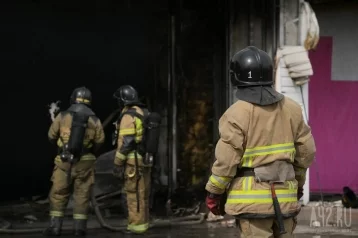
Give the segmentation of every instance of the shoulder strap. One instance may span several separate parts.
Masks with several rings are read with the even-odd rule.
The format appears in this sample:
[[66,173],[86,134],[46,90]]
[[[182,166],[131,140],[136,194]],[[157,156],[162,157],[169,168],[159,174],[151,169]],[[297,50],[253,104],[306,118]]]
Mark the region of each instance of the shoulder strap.
[[142,122],[144,122],[145,114],[144,116],[138,113],[134,108],[131,108],[121,114],[118,119],[117,121],[120,122],[124,115],[131,115],[131,116],[139,118]]

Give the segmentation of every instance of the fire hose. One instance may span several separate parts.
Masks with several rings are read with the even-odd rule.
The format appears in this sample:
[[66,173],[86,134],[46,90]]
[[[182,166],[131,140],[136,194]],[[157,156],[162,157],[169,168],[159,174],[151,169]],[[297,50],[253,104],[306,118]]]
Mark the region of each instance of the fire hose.
[[[201,224],[204,220],[205,216],[203,213],[198,215],[192,215],[185,217],[175,218],[166,220],[154,221],[150,223],[150,228],[156,227],[154,228],[167,227],[175,226],[192,225]],[[91,192],[91,203],[97,219],[101,227],[108,230],[116,232],[120,232],[126,230],[128,226],[112,226],[106,222],[106,221],[103,217],[98,204],[93,189]],[[0,234],[21,234],[42,233],[45,228],[40,228],[18,229],[11,229],[11,223],[4,221],[1,223],[4,223],[3,228],[0,228]],[[105,195],[106,198],[111,197],[118,194],[118,192],[115,192]],[[63,230],[69,230],[64,228]],[[103,195],[102,199],[105,197]]]

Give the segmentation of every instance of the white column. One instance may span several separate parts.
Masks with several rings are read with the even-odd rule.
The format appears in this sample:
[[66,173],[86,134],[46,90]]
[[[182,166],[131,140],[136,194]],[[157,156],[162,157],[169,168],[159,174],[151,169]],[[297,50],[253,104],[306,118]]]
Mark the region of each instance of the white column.
[[[304,114],[306,123],[308,124],[309,110],[309,85],[307,82],[306,84],[302,86],[302,94],[304,106],[304,110],[305,110]],[[303,199],[303,204],[306,205],[308,204],[310,195],[310,188],[309,184],[310,180],[309,177],[309,169],[307,169],[306,177],[306,181],[303,190],[304,188],[304,195],[302,199],[301,200]]]

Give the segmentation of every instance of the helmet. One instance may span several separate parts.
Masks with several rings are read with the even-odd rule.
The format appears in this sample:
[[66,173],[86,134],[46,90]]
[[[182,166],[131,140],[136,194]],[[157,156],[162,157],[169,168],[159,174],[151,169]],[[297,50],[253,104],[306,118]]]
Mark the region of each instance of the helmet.
[[92,99],[91,91],[88,88],[84,87],[81,87],[77,88],[73,91],[70,99],[70,103],[72,104],[76,104],[80,103],[82,104],[91,105]]
[[116,91],[113,96],[113,97],[117,99],[120,105],[124,105],[124,106],[132,104],[136,104],[139,103],[138,95],[137,91],[131,86],[129,85],[125,85],[123,86],[122,86],[118,89]]
[[262,86],[268,86],[273,85],[273,65],[272,60],[269,55],[265,52],[253,46],[250,46],[236,53],[232,58],[230,62],[230,78],[233,86],[239,87]]

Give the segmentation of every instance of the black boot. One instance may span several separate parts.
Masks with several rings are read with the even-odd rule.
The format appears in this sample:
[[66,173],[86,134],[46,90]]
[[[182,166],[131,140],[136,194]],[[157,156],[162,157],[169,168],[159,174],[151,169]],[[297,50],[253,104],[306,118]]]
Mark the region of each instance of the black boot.
[[142,233],[138,233],[128,230],[124,230],[123,233],[129,235],[139,236],[143,236],[147,234],[147,232]]
[[46,229],[44,230],[43,235],[48,236],[59,236],[61,235],[61,231],[63,219],[62,217],[51,217],[50,220],[50,226]]
[[74,235],[77,236],[84,236],[86,235],[87,221],[88,220],[81,220],[75,219],[74,222]]

